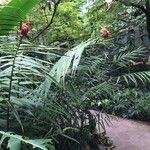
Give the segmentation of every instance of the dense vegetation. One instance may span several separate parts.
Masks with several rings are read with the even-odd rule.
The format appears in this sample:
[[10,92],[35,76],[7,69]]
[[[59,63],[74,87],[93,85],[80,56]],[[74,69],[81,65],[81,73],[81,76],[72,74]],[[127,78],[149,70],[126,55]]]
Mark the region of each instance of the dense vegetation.
[[[150,0],[129,1],[119,0],[110,1],[107,5],[107,1],[97,0],[88,10],[86,14],[82,12],[83,1],[79,0],[53,0],[49,1],[45,0],[10,0],[1,2],[0,13],[0,97],[0,131],[1,137],[0,144],[2,149],[18,150],[22,149],[65,150],[99,150],[102,146],[111,147],[112,144],[105,135],[105,125],[110,124],[111,118],[106,113],[112,114],[127,118],[150,121],[150,95],[149,91],[150,79],[150,45],[149,16]],[[22,31],[23,24],[29,22],[30,29]],[[104,36],[104,29],[107,34]],[[98,113],[92,110],[98,110]]]

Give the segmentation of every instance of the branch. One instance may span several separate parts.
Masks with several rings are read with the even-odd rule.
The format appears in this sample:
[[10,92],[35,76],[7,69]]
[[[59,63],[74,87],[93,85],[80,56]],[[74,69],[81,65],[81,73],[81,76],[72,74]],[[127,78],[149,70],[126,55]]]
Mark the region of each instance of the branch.
[[50,21],[48,25],[37,34],[33,39],[33,41],[36,39],[42,34],[50,27],[53,22],[57,9],[59,4],[61,0],[58,0],[57,3],[54,4],[54,10]]

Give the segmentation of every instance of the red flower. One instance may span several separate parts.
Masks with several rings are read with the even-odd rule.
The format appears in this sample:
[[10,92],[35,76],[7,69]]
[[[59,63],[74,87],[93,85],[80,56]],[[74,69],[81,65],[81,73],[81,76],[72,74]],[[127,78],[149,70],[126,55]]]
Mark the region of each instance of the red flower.
[[109,37],[110,33],[108,29],[107,28],[103,28],[99,31],[103,34],[102,35],[105,39]]
[[29,23],[23,23],[21,29],[21,35],[26,36],[27,36],[27,35],[29,31]]

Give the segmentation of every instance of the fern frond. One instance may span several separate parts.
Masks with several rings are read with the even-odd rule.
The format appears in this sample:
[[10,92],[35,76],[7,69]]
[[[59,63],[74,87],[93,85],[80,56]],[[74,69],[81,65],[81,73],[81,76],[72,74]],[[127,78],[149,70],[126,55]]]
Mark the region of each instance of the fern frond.
[[118,77],[117,79],[117,83],[122,82],[120,81],[125,81],[125,82],[128,86],[131,82],[132,83],[136,86],[143,84],[143,85],[149,83],[150,83],[150,71],[145,71],[141,72],[138,72],[126,74],[123,75]]
[[126,51],[128,50],[123,50],[118,53],[118,54],[114,56],[113,61],[114,63],[119,64],[122,66],[126,66],[129,62],[131,60],[137,59],[140,58],[144,58],[146,55],[147,51],[144,50],[144,48],[137,48],[139,49],[132,50],[128,51],[130,50]]
[[113,89],[111,87],[113,86],[108,82],[104,82],[102,83],[101,83],[91,88],[86,92],[84,94],[81,98],[81,101],[85,101],[86,100],[91,96],[99,95],[101,99],[105,99],[109,97],[111,97],[112,93],[113,93]]

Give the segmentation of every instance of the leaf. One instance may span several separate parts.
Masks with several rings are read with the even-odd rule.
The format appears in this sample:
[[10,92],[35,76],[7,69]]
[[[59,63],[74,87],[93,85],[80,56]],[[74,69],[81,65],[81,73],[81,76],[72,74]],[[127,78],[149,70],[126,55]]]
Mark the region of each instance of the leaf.
[[2,7],[0,7],[0,35],[5,35],[9,33],[14,27],[15,26],[22,20],[23,20],[26,15],[34,6],[40,2],[40,0],[11,0],[8,4]]
[[143,85],[149,83],[150,81],[150,71],[144,71],[140,72],[137,72],[125,74],[122,75],[117,78],[117,82],[119,82],[122,78],[127,84],[128,86],[130,83],[134,83],[135,87],[136,86],[143,84]]
[[67,135],[62,133],[61,135],[66,138],[71,140],[79,144],[80,144],[77,140]]
[[20,150],[21,148],[21,142],[23,142],[27,144],[31,144],[33,147],[34,148],[38,148],[42,150],[55,150],[54,146],[52,144],[51,139],[39,139],[31,140],[27,140],[21,136],[13,133],[9,132],[0,131],[0,135],[1,134],[3,135],[0,141],[0,145],[2,144],[6,137],[7,139],[9,136],[8,145],[7,143],[7,148],[9,148],[11,150]]
[[8,148],[11,150],[20,150],[21,148],[21,141],[17,139],[13,138],[10,138],[8,141],[7,149]]
[[35,140],[29,140],[28,143],[29,144],[33,145],[33,148],[39,148],[43,150],[48,150],[48,148],[51,150],[55,150],[54,146],[50,144],[46,144],[49,143],[51,143],[51,139],[39,139]]
[[8,3],[10,0],[9,1],[7,0],[0,0],[0,5],[4,5]]
[[89,45],[94,43],[95,41],[95,39],[93,40],[90,39],[86,41],[81,43],[75,47],[64,54],[53,67],[50,71],[49,74],[45,80],[39,87],[37,90],[38,90],[38,93],[44,94],[46,95],[49,91],[49,89],[51,85],[51,81],[49,77],[50,76],[54,78],[55,78],[58,83],[62,81],[63,83],[65,79],[65,77],[68,73],[72,73],[72,75],[74,75],[76,71],[81,58],[83,52],[85,48]]

